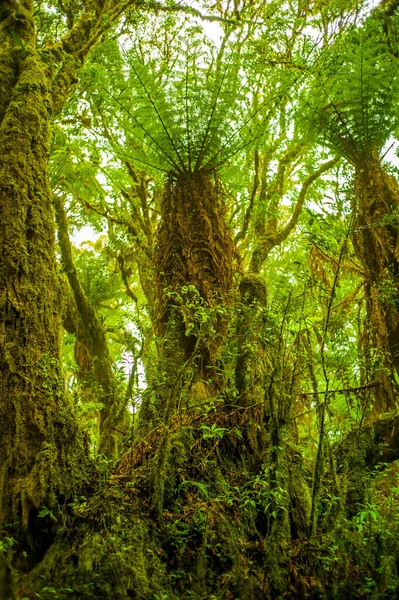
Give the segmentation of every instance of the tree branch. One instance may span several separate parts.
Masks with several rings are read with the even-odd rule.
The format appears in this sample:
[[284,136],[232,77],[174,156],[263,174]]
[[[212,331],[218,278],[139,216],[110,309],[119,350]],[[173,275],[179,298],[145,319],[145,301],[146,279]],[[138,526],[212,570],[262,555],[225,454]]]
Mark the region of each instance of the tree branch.
[[319,395],[329,393],[327,394],[332,395],[338,393],[355,392],[369,389],[374,388],[378,383],[377,379],[371,382],[360,386],[354,387],[345,388],[334,390],[311,392],[302,392],[299,394],[300,396]]
[[275,245],[281,244],[289,235],[296,226],[304,204],[308,190],[311,184],[318,179],[321,175],[329,170],[338,163],[341,157],[335,157],[335,158],[321,165],[319,169],[305,179],[300,190],[291,218],[285,227],[274,236]]
[[100,414],[100,442],[99,451],[106,454],[108,458],[114,458],[116,451],[116,441],[108,429],[119,423],[123,417],[124,405],[120,402],[119,391],[119,385],[112,368],[113,362],[109,350],[105,331],[94,307],[88,298],[79,280],[72,253],[72,246],[69,238],[67,218],[62,199],[54,195],[54,202],[58,227],[58,237],[61,254],[61,262],[72,290],[77,311],[78,321],[68,323],[66,319],[65,325],[74,326],[76,335],[80,342],[84,345],[93,361],[94,375],[96,381],[99,385],[99,398],[103,405]]
[[251,261],[251,270],[258,274],[273,247],[280,245],[289,235],[296,226],[303,208],[307,193],[310,186],[317,179],[325,172],[331,169],[340,160],[339,156],[335,158],[321,165],[317,171],[307,177],[302,184],[291,218],[285,227],[275,233],[271,233],[272,229],[271,225],[268,226],[268,233],[260,238],[258,244],[253,253]]

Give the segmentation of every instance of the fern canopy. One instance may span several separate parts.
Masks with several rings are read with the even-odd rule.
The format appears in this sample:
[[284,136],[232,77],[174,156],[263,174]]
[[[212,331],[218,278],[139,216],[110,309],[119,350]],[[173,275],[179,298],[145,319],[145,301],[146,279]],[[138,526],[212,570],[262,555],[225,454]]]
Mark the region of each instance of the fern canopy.
[[120,158],[139,161],[164,172],[180,174],[216,169],[232,156],[264,134],[266,130],[266,120],[262,120],[263,126],[258,123],[254,132],[252,121],[273,101],[272,95],[259,107],[253,108],[244,73],[240,70],[240,54],[238,44],[217,53],[215,49],[205,48],[194,41],[191,45],[187,44],[179,56],[166,67],[159,68],[156,60],[144,61],[135,48],[122,52],[122,80],[107,71],[106,64],[102,73],[97,69],[87,73],[91,86],[90,94],[96,96],[100,104],[112,104],[114,109],[123,115],[123,132],[120,139],[113,141],[113,145]]
[[302,106],[306,119],[311,130],[323,138],[325,143],[354,165],[361,163],[370,156],[378,156],[384,145],[399,125],[398,101],[399,91],[399,61],[388,39],[383,18],[370,18],[360,27],[352,27],[326,54],[320,61],[309,93]]

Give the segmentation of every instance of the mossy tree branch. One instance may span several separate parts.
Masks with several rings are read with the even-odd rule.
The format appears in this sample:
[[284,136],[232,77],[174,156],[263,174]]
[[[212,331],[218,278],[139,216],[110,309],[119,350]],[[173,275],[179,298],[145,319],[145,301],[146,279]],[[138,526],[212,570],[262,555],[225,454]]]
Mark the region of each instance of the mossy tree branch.
[[76,338],[87,350],[93,362],[93,371],[95,380],[98,384],[100,397],[98,399],[103,405],[100,414],[100,437],[99,452],[104,454],[109,458],[113,458],[116,453],[116,440],[114,434],[115,428],[120,428],[120,422],[123,418],[123,407],[118,383],[113,372],[112,361],[104,328],[93,305],[89,301],[79,279],[74,262],[71,243],[69,238],[67,218],[62,200],[55,195],[54,202],[58,227],[58,239],[61,252],[62,267],[68,279],[73,294],[74,300],[79,317],[76,326]]
[[[259,273],[271,250],[286,240],[297,224],[304,205],[309,188],[322,174],[328,171],[338,163],[340,158],[336,157],[324,163],[313,173],[306,178],[303,182],[296,201],[291,217],[285,226],[278,230],[277,217],[270,219],[265,227],[266,231],[265,235],[260,237],[252,254],[250,271],[254,273]],[[282,191],[280,183],[280,192]]]

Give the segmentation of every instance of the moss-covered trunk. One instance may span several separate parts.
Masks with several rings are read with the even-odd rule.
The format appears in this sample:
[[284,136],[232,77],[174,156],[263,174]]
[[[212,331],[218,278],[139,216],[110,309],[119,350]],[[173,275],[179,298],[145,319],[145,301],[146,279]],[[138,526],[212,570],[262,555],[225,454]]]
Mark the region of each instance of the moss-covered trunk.
[[219,386],[217,367],[224,335],[226,331],[227,307],[231,299],[237,255],[231,234],[224,220],[224,211],[220,185],[213,174],[199,172],[177,176],[170,176],[165,191],[161,208],[162,217],[158,232],[155,258],[158,305],[157,320],[159,333],[164,339],[163,356],[165,363],[174,363],[171,370],[168,365],[169,375],[176,377],[186,362],[192,372],[191,379],[207,381],[210,389]]
[[[60,364],[60,294],[54,248],[55,236],[52,206],[47,174],[47,161],[50,106],[48,84],[44,67],[35,48],[35,36],[32,1],[24,0],[15,14],[13,2],[3,2],[0,12],[0,62],[2,77],[0,83],[0,402],[0,527],[17,522],[22,526],[18,538],[28,556],[27,567],[36,561],[37,544],[45,544],[38,534],[35,538],[22,532],[28,525],[32,529],[38,509],[44,505],[53,510],[61,496],[70,497],[74,490],[76,474],[82,477],[86,450],[65,393]],[[5,575],[0,585],[6,589]]]
[[366,287],[369,331],[376,353],[372,358],[375,365],[369,365],[376,372],[380,382],[377,390],[374,411],[378,413],[390,411],[396,407],[397,386],[395,382],[394,371],[399,369],[399,293],[398,228],[399,188],[397,182],[387,173],[377,159],[369,158],[357,166],[355,177],[355,195],[353,229],[353,241],[356,254],[362,265],[369,281]]
[[229,304],[233,288],[236,253],[230,232],[224,220],[224,213],[220,187],[215,175],[204,172],[179,174],[170,174],[161,205],[162,216],[158,231],[155,254],[157,305],[157,324],[159,340],[160,368],[160,379],[153,399],[148,393],[140,410],[140,421],[146,428],[160,422],[164,427],[164,432],[156,453],[157,461],[153,476],[154,502],[158,515],[162,514],[166,482],[171,477],[170,458],[172,440],[170,428],[172,416],[209,401],[224,386],[220,376],[221,354],[226,335]]

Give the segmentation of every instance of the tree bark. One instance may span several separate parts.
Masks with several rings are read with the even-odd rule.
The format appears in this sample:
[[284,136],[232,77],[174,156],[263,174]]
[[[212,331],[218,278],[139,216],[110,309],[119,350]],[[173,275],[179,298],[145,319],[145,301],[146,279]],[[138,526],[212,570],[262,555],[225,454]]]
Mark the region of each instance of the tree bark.
[[56,42],[48,40],[45,53],[40,54],[37,46],[33,0],[3,0],[0,9],[0,245],[1,253],[0,274],[0,523],[18,521],[27,527],[32,509],[44,504],[53,505],[57,496],[73,494],[75,476],[82,468],[82,456],[87,450],[65,393],[60,361],[60,343],[61,295],[55,258],[55,228],[47,166],[50,115],[61,111],[76,79],[76,72],[105,31],[109,29],[134,2],[113,0],[88,0],[67,34]]
[[65,392],[60,360],[60,312],[61,296],[55,256],[55,234],[52,203],[47,174],[47,160],[51,103],[49,84],[46,71],[35,47],[36,43],[32,0],[24,0],[14,13],[15,3],[5,0],[0,12],[0,62],[2,73],[0,96],[0,418],[0,524],[19,521],[26,529],[41,506],[56,507],[58,498],[73,496],[77,476],[82,477],[86,458],[87,448]]

